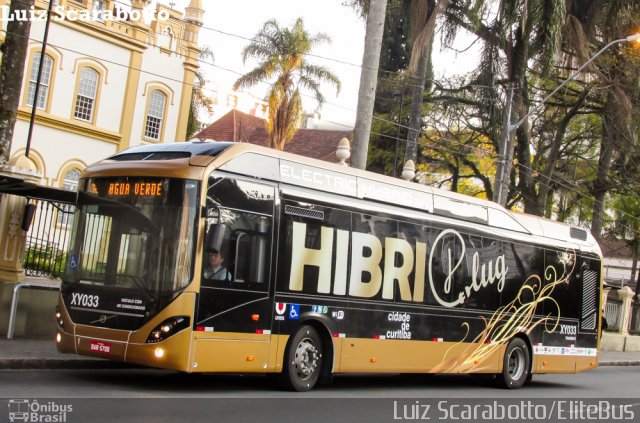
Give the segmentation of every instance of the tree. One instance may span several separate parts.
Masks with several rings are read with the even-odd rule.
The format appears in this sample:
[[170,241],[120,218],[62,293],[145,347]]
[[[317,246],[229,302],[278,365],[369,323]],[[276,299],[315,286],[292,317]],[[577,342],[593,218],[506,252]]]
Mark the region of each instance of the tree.
[[[19,20],[14,18],[7,23],[6,38],[0,49],[2,53],[2,63],[0,67],[0,165],[5,164],[9,158],[19,102],[30,30],[30,19]],[[12,1],[9,10],[9,16],[29,16],[30,8],[34,5],[34,0],[23,0],[19,1]]]
[[[408,34],[410,7],[410,0],[388,0],[384,20],[384,30],[380,52],[374,105],[372,113],[374,117],[372,121],[368,137],[364,137],[365,145],[357,141],[353,144],[352,157],[352,166],[356,167],[357,163],[354,157],[359,154],[363,154],[366,161],[366,169],[371,171],[395,176],[398,166],[401,140],[406,139],[406,132],[401,125],[406,125],[408,105],[404,100],[409,98],[409,91],[408,86],[412,85],[411,78],[405,71],[409,61],[410,51],[408,43]],[[369,0],[351,0],[345,4],[355,9],[357,13],[366,18],[369,4]]]
[[411,60],[409,66],[409,71],[415,75],[417,80],[412,89],[411,106],[411,111],[407,141],[405,148],[405,161],[410,160],[417,162],[418,142],[422,126],[422,108],[424,91],[427,79],[427,73],[431,66],[431,54],[437,18],[447,9],[450,0],[413,0],[411,4],[411,11],[410,40],[412,44]]
[[[635,146],[638,135],[639,126],[637,122],[640,97],[637,92],[639,67],[637,46],[626,46],[621,49],[610,50],[605,58],[597,63],[602,86],[606,89],[606,99],[602,112],[602,127],[600,151],[597,176],[593,183],[594,204],[591,231],[595,237],[599,237],[603,229],[606,197],[612,187],[611,172],[615,159],[624,160]],[[613,40],[637,31],[637,21],[640,14],[640,5],[631,0],[610,3],[603,17],[601,26],[604,34],[602,42],[603,45]]]
[[614,199],[613,204],[614,224],[611,230],[613,236],[624,239],[627,244],[631,249],[633,253],[631,274],[629,282],[636,285],[636,295],[640,294],[638,271],[638,263],[640,255],[640,199],[635,195],[627,195],[625,196],[618,196]]
[[[206,79],[204,75],[201,71],[197,71],[195,75],[189,112],[187,127],[187,140],[199,131],[202,122],[200,115],[203,110],[206,110],[208,114],[212,114],[214,101],[205,94],[204,88],[206,83]],[[201,50],[198,56],[198,61],[204,61],[209,60],[213,63],[214,57],[213,53],[209,47],[205,46]]]
[[282,28],[275,19],[267,21],[253,39],[242,51],[242,58],[245,63],[250,57],[259,60],[258,66],[238,79],[234,84],[234,90],[251,87],[261,82],[267,82],[275,78],[266,96],[269,109],[266,127],[269,133],[271,147],[282,151],[285,145],[296,133],[302,113],[301,89],[307,89],[312,93],[320,108],[326,100],[320,90],[321,83],[326,82],[336,87],[336,92],[340,91],[340,82],[336,75],[325,67],[308,63],[305,57],[318,44],[331,41],[325,33],[311,35],[305,30],[302,19],[298,18],[291,28]]
[[378,72],[387,4],[387,0],[371,0],[368,10],[365,39],[365,45],[363,55],[355,127],[354,144],[352,154],[352,166],[362,169],[366,168],[370,133],[378,78]]

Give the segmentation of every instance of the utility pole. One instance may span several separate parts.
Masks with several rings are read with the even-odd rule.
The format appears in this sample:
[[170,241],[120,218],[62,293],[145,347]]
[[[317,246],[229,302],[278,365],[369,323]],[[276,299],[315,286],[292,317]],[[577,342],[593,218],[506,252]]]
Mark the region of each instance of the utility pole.
[[510,125],[514,88],[514,84],[506,84],[506,102],[503,119],[503,128],[501,138],[499,157],[497,165],[496,173],[493,196],[493,201],[504,206],[507,198],[509,185],[509,177],[511,170],[511,165],[513,158],[513,151],[514,151],[511,134],[511,123]]
[[28,130],[26,143],[25,156],[29,157],[33,132],[37,109],[38,100],[41,87],[41,81],[46,55],[46,51],[48,40],[49,30],[53,5],[53,1],[49,1],[43,39],[41,48],[39,65],[38,68],[37,77],[34,92],[34,97]]

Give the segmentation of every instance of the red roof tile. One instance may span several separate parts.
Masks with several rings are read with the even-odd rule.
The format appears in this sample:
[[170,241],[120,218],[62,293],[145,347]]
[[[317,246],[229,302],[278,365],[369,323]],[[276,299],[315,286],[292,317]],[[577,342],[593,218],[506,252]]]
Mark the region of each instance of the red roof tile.
[[[263,146],[269,146],[269,137],[265,125],[265,120],[239,111],[234,109],[193,137],[200,139],[212,139],[220,141],[246,142]],[[340,139],[345,138],[352,140],[353,136],[352,131],[321,130],[315,129],[299,129],[290,142],[285,145],[284,151],[330,162],[338,162],[335,153]]]
[[223,141],[246,142],[255,128],[264,126],[264,120],[255,116],[240,112],[234,109],[206,128],[194,136],[194,138],[203,139],[214,139],[218,141]]

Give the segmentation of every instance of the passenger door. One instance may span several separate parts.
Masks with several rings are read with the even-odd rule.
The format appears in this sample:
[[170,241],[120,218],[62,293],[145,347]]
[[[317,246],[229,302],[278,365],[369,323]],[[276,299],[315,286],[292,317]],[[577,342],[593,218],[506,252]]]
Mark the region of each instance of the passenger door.
[[[196,341],[194,360],[197,364],[197,371],[231,371],[238,372],[264,371],[269,361],[269,352],[272,308],[269,293],[274,228],[273,221],[275,186],[271,184],[214,173],[209,177],[206,204],[206,229],[201,286],[195,323]],[[224,257],[223,265],[230,277],[215,279],[207,268],[210,252],[207,247],[214,245]],[[214,236],[214,231],[219,239],[212,243],[210,237]]]

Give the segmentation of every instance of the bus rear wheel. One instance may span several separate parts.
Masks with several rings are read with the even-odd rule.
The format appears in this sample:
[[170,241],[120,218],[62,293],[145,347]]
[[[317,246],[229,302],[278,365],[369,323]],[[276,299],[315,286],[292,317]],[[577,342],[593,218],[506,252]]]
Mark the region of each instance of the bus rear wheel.
[[322,342],[320,336],[315,328],[308,325],[304,325],[299,328],[290,340],[285,355],[285,363],[281,377],[281,383],[285,388],[302,392],[311,390],[316,384],[320,377],[322,369]]
[[497,380],[501,387],[509,389],[517,389],[523,386],[529,377],[530,371],[530,356],[528,348],[524,340],[520,338],[513,338],[506,347],[503,363],[503,369],[502,373],[498,375]]

